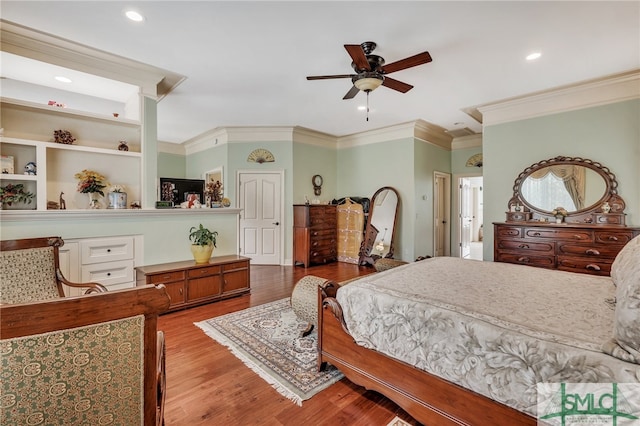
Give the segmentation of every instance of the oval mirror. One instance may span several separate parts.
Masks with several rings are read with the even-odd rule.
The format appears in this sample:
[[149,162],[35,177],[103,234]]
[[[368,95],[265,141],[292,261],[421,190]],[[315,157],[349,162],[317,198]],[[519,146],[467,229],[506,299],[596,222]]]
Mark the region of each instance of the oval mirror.
[[602,212],[606,202],[608,212],[620,214],[619,222],[623,220],[624,201],[617,195],[617,182],[614,174],[606,167],[599,163],[586,159],[559,156],[551,159],[538,162],[525,169],[516,179],[513,188],[514,193],[508,204],[507,218],[513,220],[523,220],[546,221],[554,218],[553,211],[560,207],[566,210],[566,222],[592,223],[606,220],[608,224],[615,217],[601,218],[593,215]]
[[384,257],[392,258],[394,250],[394,237],[399,201],[399,196],[396,190],[390,187],[382,187],[372,196],[369,218],[365,231],[365,236],[361,247],[360,260],[361,264],[368,263],[373,264],[376,259]]
[[592,208],[594,206],[599,205],[608,194],[606,181],[602,175],[591,169],[580,165],[568,164],[564,165],[554,165],[543,167],[533,172],[522,181],[520,190],[523,202],[535,209],[550,212],[558,206],[562,206],[570,213]]

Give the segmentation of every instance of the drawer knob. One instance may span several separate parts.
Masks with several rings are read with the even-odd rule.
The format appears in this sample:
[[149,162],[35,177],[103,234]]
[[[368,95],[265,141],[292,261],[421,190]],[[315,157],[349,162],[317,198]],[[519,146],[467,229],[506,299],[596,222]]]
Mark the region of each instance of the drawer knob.
[[574,237],[574,238],[579,240],[584,238],[583,237],[583,236],[579,234],[575,234]]
[[541,235],[540,232],[535,232],[534,231],[533,236],[540,236]]
[[530,258],[526,257],[519,257],[518,260],[518,262],[524,263],[528,263],[530,262]]
[[528,249],[529,247],[529,245],[527,244],[523,244],[519,245],[519,248],[524,249]]
[[594,249],[587,249],[585,252],[586,254],[591,255],[600,255],[600,252],[598,250]]
[[179,288],[179,294],[182,295],[183,293],[183,288]]
[[598,265],[594,264],[589,264],[585,267],[587,270],[600,271],[601,269]]
[[111,276],[111,273],[109,272],[105,275],[110,276]]
[[107,249],[107,252],[110,253],[111,251],[111,249]]
[[610,241],[618,241],[618,238],[615,236],[609,236],[608,239]]

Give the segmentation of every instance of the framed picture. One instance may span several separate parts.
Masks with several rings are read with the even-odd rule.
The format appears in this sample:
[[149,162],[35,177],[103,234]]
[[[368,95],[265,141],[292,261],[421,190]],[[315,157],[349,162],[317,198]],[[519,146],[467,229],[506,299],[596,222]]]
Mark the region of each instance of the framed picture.
[[0,169],[2,174],[14,174],[14,156],[3,155],[1,156],[0,157]]
[[205,181],[205,185],[209,182],[214,182],[219,181],[222,185],[223,183],[223,168],[222,166],[215,169],[205,172],[203,177]]

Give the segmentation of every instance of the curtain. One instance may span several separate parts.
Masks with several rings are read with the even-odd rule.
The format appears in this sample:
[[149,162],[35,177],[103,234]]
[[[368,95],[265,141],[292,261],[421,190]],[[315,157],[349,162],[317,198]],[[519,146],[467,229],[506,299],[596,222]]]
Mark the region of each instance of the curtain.
[[577,210],[581,210],[584,206],[585,192],[585,185],[586,171],[585,167],[570,165],[556,165],[545,167],[529,175],[533,179],[542,179],[550,173],[561,179]]

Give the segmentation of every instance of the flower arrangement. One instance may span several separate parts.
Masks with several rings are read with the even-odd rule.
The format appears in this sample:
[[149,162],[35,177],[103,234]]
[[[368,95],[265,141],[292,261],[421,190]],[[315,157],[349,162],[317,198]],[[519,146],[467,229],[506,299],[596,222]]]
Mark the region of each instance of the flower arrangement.
[[223,185],[219,180],[215,181],[212,180],[206,183],[205,193],[210,197],[213,203],[222,203],[223,199]]
[[74,177],[79,180],[77,191],[81,193],[98,193],[104,196],[103,189],[107,187],[106,178],[102,175],[94,171],[85,169],[80,172],[75,174]]
[[15,202],[22,202],[30,204],[35,195],[32,193],[25,190],[23,184],[12,184],[10,183],[5,186],[0,187],[0,199],[3,205],[7,205],[11,206]]
[[560,216],[565,217],[569,214],[568,213],[566,209],[562,207],[557,207],[551,212],[554,216],[558,217]]
[[108,192],[118,193],[122,193],[126,192],[125,190],[125,186],[120,184],[114,184],[110,186],[109,185]]

